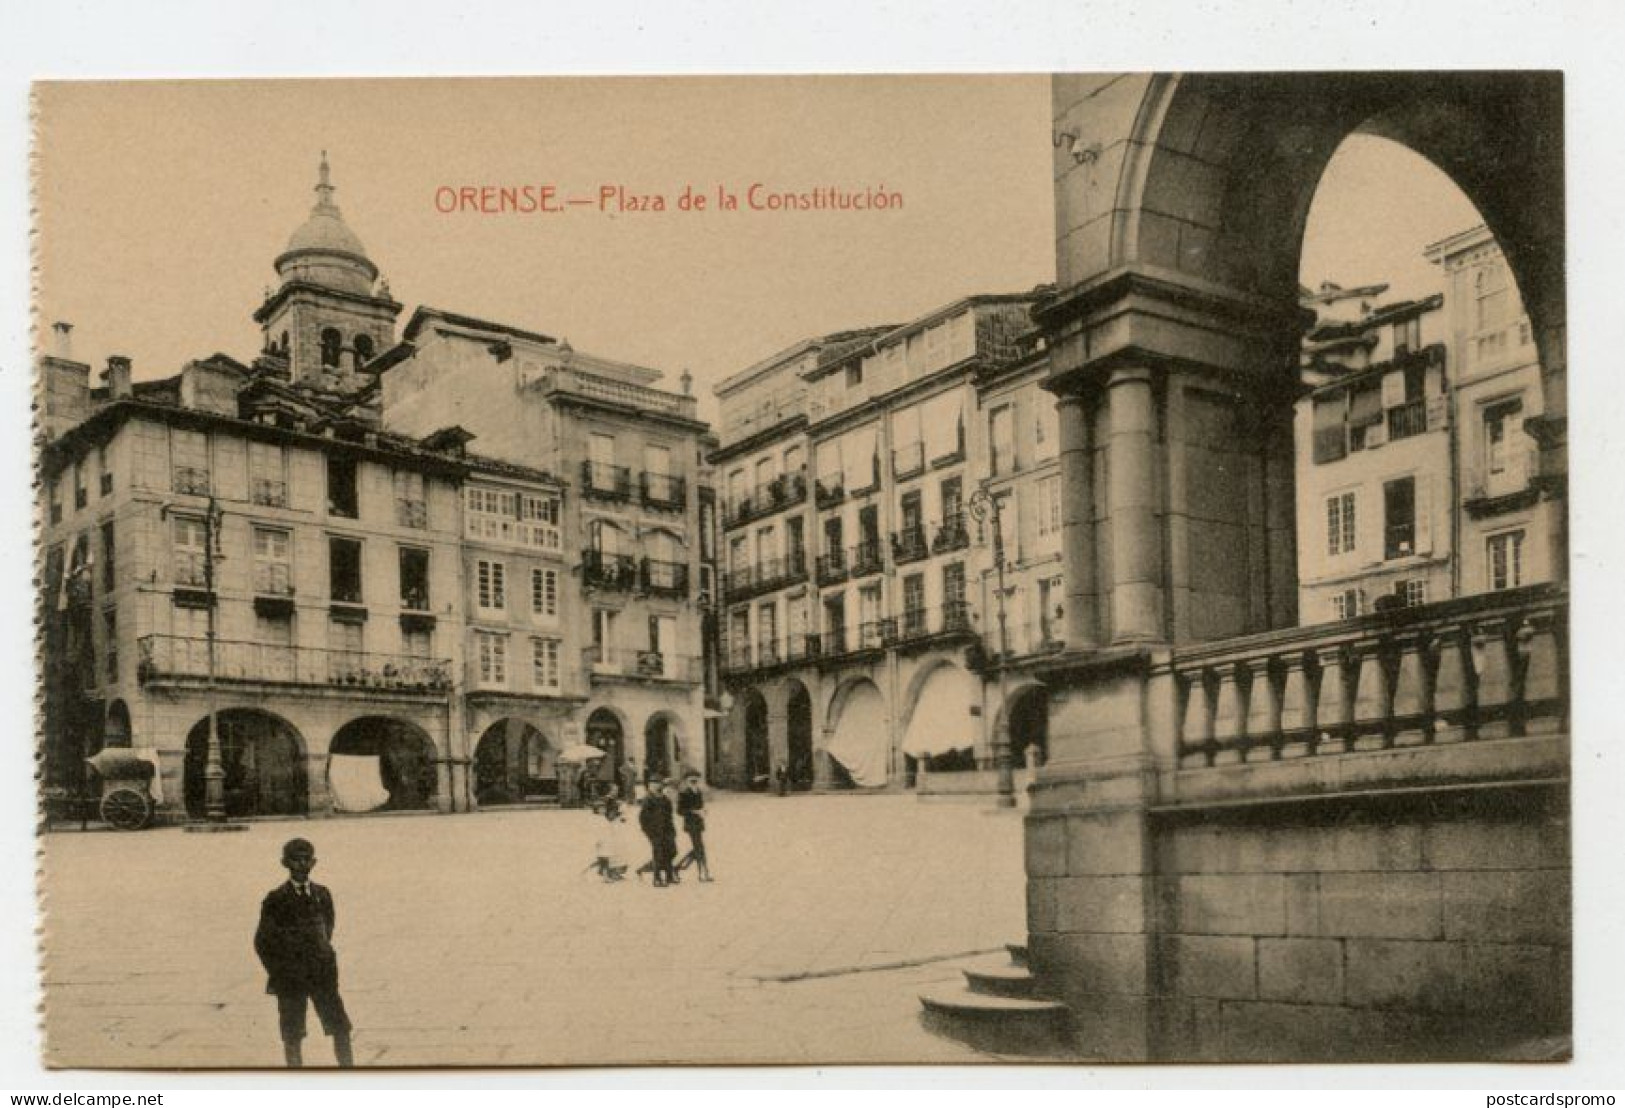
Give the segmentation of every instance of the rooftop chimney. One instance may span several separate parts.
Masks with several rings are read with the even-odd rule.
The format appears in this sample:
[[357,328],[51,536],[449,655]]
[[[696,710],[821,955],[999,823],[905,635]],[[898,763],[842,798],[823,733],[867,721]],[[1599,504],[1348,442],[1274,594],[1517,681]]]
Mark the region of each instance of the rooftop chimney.
[[71,332],[74,325],[65,321],[57,321],[52,324],[53,336],[53,343],[52,352],[53,356],[66,361],[72,361],[72,349]]
[[132,363],[130,358],[122,355],[108,356],[105,376],[110,400],[120,400],[129,398],[132,394]]
[[693,374],[686,368],[680,378],[682,394],[686,396],[691,394],[693,379]]

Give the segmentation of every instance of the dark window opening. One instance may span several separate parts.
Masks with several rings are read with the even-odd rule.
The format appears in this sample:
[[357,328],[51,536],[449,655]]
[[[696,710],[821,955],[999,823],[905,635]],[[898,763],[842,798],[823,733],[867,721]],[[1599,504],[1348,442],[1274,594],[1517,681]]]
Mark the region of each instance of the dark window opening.
[[1415,478],[1408,477],[1384,483],[1385,536],[1384,543],[1384,558],[1391,559],[1408,556],[1415,552],[1416,529]]
[[350,518],[358,518],[357,469],[355,459],[331,454],[327,460],[328,514]]
[[339,364],[342,341],[340,333],[335,328],[325,328],[320,333],[320,364],[324,367],[338,368]]
[[402,547],[399,551],[400,594],[401,606],[406,609],[417,611],[427,611],[430,607],[429,580],[429,551],[421,548]]
[[357,335],[354,341],[355,361],[358,369],[373,358],[375,351],[373,341],[369,335]]
[[330,596],[333,601],[360,604],[363,598],[362,577],[362,543],[356,540],[341,538],[331,538],[329,570],[330,578]]

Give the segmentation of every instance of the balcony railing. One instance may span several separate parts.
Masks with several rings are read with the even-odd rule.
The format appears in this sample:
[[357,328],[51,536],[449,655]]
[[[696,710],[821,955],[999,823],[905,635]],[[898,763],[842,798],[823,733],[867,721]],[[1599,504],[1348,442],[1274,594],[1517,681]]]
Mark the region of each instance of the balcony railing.
[[584,495],[598,499],[624,501],[631,500],[631,483],[630,470],[625,466],[589,461],[582,461],[582,490]]
[[254,504],[259,505],[282,508],[287,506],[287,481],[264,478],[254,478],[251,482],[250,498]]
[[642,582],[644,589],[653,594],[672,596],[687,596],[689,589],[689,567],[687,563],[646,558],[642,562]]
[[740,495],[728,504],[725,513],[725,526],[731,527],[751,521],[805,501],[807,486],[805,472],[795,471],[774,478]]
[[942,639],[974,638],[976,634],[970,606],[965,600],[944,602],[937,610],[923,607],[906,608],[901,619],[900,639],[905,644],[914,644]]
[[932,554],[941,554],[966,548],[969,544],[969,535],[963,513],[956,513],[948,516],[936,526],[931,543]]
[[815,482],[815,500],[817,508],[827,508],[840,504],[845,498],[844,482],[842,478],[837,477],[827,481],[820,479]]
[[893,533],[891,538],[893,558],[896,563],[903,564],[925,558],[928,552],[925,528],[920,524],[914,524]]
[[587,549],[582,552],[583,580],[586,584],[607,589],[630,590],[638,586],[638,561],[634,556]]
[[177,465],[172,468],[172,490],[177,493],[200,495],[208,495],[210,491],[210,471],[206,468]]
[[[214,650],[214,680],[224,683],[270,683],[444,695],[452,689],[450,660],[217,639]],[[209,672],[209,649],[207,639],[164,635],[149,635],[139,639],[138,677],[143,684],[177,680],[207,679]]]
[[1387,612],[1326,625],[1274,632],[1178,650],[1173,660],[1183,706],[1179,745],[1181,766],[1196,767],[1553,734],[1566,730],[1567,601],[1555,586],[1536,586]]
[[686,505],[686,479],[680,476],[645,471],[641,475],[640,483],[642,503],[647,507],[663,510],[682,510]]
[[683,655],[672,652],[630,648],[603,648],[588,646],[583,649],[583,664],[595,678],[618,678],[686,682],[697,682],[703,679],[703,659],[697,656]]
[[1418,435],[1428,431],[1426,399],[1418,399],[1395,407],[1389,408],[1387,412],[1387,433],[1390,441]]
[[740,567],[728,573],[725,579],[725,593],[729,599],[738,599],[768,591],[804,580],[806,576],[805,551],[797,551],[783,558],[767,558],[753,565]]
[[426,501],[420,499],[396,498],[396,518],[399,526],[418,529],[427,529],[428,525]]
[[851,573],[854,578],[881,571],[883,564],[881,542],[878,537],[855,544],[851,550]]
[[847,579],[847,565],[844,550],[835,550],[817,557],[816,572],[817,580],[820,585],[835,583]]

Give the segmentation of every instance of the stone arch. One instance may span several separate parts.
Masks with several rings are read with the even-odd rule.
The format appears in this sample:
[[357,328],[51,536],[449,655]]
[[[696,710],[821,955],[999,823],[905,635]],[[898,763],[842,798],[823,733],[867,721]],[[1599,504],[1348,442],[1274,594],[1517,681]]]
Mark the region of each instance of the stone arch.
[[654,712],[647,718],[643,731],[643,762],[646,772],[664,779],[677,777],[685,768],[686,744],[687,738],[681,717],[675,712],[663,709]]
[[891,744],[889,715],[884,697],[876,683],[867,676],[854,676],[843,681],[832,693],[829,710],[826,714],[827,752],[837,771],[837,779],[845,784],[866,787],[885,785],[890,778]]
[[628,720],[623,712],[611,705],[603,704],[596,707],[587,715],[583,730],[585,742],[605,750],[608,754],[602,768],[614,767],[615,771],[626,761],[630,752],[627,743],[627,736],[631,733]]
[[[910,680],[905,693],[901,744],[906,776],[917,771],[922,762],[933,770],[967,770],[975,768],[975,752],[984,745],[981,737],[981,681],[952,658],[935,658],[921,665]],[[922,739],[952,739],[953,729],[958,729],[957,741],[951,747],[926,751],[919,748]]]
[[[227,708],[215,714],[224,780],[224,797],[227,816],[299,815],[308,811],[308,787],[305,738],[282,716],[256,708]],[[184,754],[182,790],[184,804],[190,817],[201,818],[206,814],[206,771],[208,752],[208,717],[202,718],[188,732]]]
[[747,789],[766,788],[771,780],[772,754],[769,727],[770,714],[766,698],[760,689],[752,687],[739,690],[734,699],[728,722],[738,754],[739,785]]
[[418,725],[402,719],[385,716],[363,716],[348,721],[335,732],[329,744],[328,785],[335,809],[344,811],[419,810],[434,807],[438,791],[438,751],[432,737]]
[[[999,710],[996,727],[1009,736],[1012,764],[1018,770],[1027,765],[1041,766],[1048,760],[1048,715],[1049,687],[1040,682],[1031,680],[1022,682],[1009,690]],[[1031,759],[1027,753],[1029,749],[1035,751]]]
[[558,796],[557,743],[547,732],[532,722],[516,717],[505,717],[490,724],[476,741],[473,758],[474,793],[476,804],[484,806],[555,800]]
[[129,747],[133,745],[133,731],[130,712],[124,699],[114,699],[107,707],[103,731],[103,748]]
[[803,792],[812,788],[815,776],[815,750],[811,693],[802,681],[792,677],[785,680],[786,714],[786,764],[790,789]]

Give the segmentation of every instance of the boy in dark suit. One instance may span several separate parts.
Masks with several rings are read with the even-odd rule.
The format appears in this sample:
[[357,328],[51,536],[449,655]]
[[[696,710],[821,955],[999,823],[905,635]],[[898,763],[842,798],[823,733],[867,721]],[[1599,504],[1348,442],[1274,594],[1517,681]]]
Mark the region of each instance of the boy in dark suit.
[[334,902],[328,889],[309,880],[316,858],[311,842],[298,837],[285,844],[281,859],[291,878],[267,894],[262,903],[260,920],[255,937],[255,950],[268,974],[267,993],[277,996],[280,1028],[288,1067],[302,1067],[302,1041],[306,1032],[307,1001],[313,1002],[325,1032],[332,1037],[338,1066],[352,1067],[351,1024],[339,994],[336,954],[330,941],[335,923]]

